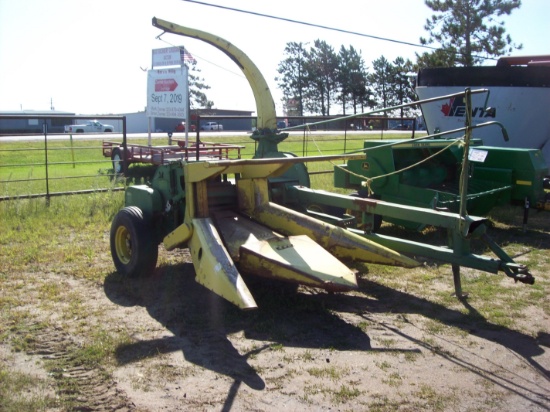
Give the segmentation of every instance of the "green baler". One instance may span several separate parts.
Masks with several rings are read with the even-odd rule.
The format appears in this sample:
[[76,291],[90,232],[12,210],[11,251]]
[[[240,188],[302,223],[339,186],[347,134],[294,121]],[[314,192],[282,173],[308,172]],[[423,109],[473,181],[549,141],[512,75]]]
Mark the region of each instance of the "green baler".
[[[364,141],[365,159],[349,160],[346,164],[335,167],[334,172],[335,187],[353,189],[361,197],[371,197],[398,204],[449,211],[458,213],[460,205],[460,193],[459,186],[464,150],[460,141],[445,139],[410,140],[368,140]],[[470,142],[467,202],[467,210],[469,214],[481,216],[485,215],[495,206],[505,204],[517,204],[541,209],[548,208],[549,203],[543,187],[543,180],[549,173],[540,150],[492,147],[482,146],[481,140],[474,139]],[[422,228],[416,223],[384,216],[384,220],[411,228]]]

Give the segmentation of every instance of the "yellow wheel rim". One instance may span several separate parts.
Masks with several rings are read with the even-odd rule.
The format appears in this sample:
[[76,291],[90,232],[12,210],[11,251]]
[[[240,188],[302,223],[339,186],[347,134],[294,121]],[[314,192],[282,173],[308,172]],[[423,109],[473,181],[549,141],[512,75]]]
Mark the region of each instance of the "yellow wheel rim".
[[130,262],[132,254],[132,250],[131,237],[129,232],[126,227],[122,226],[117,228],[115,236],[115,247],[118,259],[124,264],[128,264]]

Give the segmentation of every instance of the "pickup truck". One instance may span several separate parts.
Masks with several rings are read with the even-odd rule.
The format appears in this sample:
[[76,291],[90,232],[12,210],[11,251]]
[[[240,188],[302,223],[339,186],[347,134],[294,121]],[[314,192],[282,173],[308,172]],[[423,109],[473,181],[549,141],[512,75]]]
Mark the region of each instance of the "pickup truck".
[[76,133],[107,132],[114,132],[114,126],[106,124],[103,124],[95,120],[93,121],[87,121],[82,124],[72,125],[68,125],[64,126],[64,133]]
[[208,130],[212,131],[215,130],[222,131],[223,129],[223,125],[215,122],[208,122],[201,126],[201,130],[208,131]]

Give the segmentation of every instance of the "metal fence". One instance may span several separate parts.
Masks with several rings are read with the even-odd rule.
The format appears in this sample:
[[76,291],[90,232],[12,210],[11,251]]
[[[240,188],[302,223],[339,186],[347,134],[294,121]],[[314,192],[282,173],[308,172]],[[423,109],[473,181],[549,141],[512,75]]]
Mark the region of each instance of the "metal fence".
[[[69,122],[81,119],[90,119],[90,116],[20,115],[0,115],[0,121],[13,119],[41,124],[42,132],[23,135],[0,136],[0,201],[15,199],[44,197],[49,201],[50,197],[118,190],[123,190],[127,181],[119,178],[112,157],[105,154],[105,144],[112,140],[120,140],[121,152],[127,154],[126,116],[96,116],[94,119],[116,121],[123,126],[120,134],[113,136],[109,133],[82,134],[50,133],[48,126],[61,118]],[[293,153],[300,156],[309,156],[318,149],[311,143],[310,131],[338,133],[338,148],[331,154],[346,152],[353,140],[364,140],[365,137],[354,134],[359,131],[369,131],[373,138],[383,138],[389,124],[409,125],[398,130],[409,130],[413,138],[416,128],[416,120],[412,118],[365,117],[344,121],[331,117],[288,117],[279,119],[282,124],[278,125],[283,131],[290,130],[298,137],[300,148],[298,148],[294,137]],[[199,125],[203,122],[215,120],[225,123],[235,117],[209,116],[197,117],[196,130],[189,134],[189,142],[198,148],[201,138],[201,129]],[[246,156],[253,157],[258,142],[246,138],[247,142],[237,143],[247,145]],[[332,174],[332,170],[316,170],[309,174]],[[239,118],[254,125],[256,117]],[[168,145],[172,144],[172,133],[166,133]],[[128,162],[123,160],[123,172],[127,171]]]
[[[0,201],[15,199],[45,197],[49,203],[50,197],[117,190],[122,190],[124,187],[117,186],[115,177],[111,169],[111,159],[105,159],[101,154],[101,146],[94,145],[107,134],[68,134],[50,133],[50,127],[61,119],[71,122],[82,119],[90,119],[90,116],[46,115],[0,115],[0,121],[19,121],[41,126],[42,134],[34,133],[2,136],[0,147],[0,187],[2,191]],[[125,141],[126,136],[126,116],[94,116],[94,119],[102,120],[119,121],[122,125],[121,135]],[[84,141],[83,135],[88,142],[86,146],[77,146]],[[97,171],[91,173],[91,167],[100,167]],[[90,139],[94,144],[90,144]]]

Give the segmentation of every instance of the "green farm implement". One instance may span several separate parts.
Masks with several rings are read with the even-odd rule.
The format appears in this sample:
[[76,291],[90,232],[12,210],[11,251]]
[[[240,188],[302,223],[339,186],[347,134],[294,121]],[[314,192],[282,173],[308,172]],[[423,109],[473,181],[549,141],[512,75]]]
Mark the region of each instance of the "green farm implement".
[[[356,190],[356,195],[362,197],[371,197],[398,204],[459,213],[461,203],[460,180],[465,153],[462,139],[435,139],[431,138],[418,140],[365,140],[364,145],[365,156],[358,160],[349,160],[347,163],[334,168],[334,187]],[[537,209],[550,209],[550,198],[545,193],[543,184],[548,171],[540,150],[532,149],[517,149],[482,146],[480,140],[472,140],[469,152],[467,168],[468,175],[466,199],[466,209],[469,214],[484,216],[495,206],[507,204],[514,204]],[[421,229],[417,222],[388,216],[383,218],[389,222],[410,228]],[[381,219],[377,219],[377,224],[381,224]]]
[[[189,248],[198,282],[242,309],[256,308],[257,304],[248,287],[248,279],[252,277],[320,288],[332,292],[346,292],[357,288],[356,274],[343,262],[354,261],[409,267],[419,266],[416,256],[431,258],[452,264],[456,291],[461,296],[460,267],[465,266],[494,273],[502,272],[516,281],[531,284],[535,281],[527,267],[516,263],[486,235],[486,218],[471,216],[463,210],[455,211],[406,205],[355,194],[343,195],[310,189],[306,163],[322,161],[345,162],[352,168],[365,162],[365,153],[325,156],[301,157],[278,151],[278,144],[289,136],[277,129],[274,102],[265,80],[254,64],[245,54],[230,43],[216,36],[155,18],[152,25],[165,31],[202,40],[225,52],[240,67],[250,83],[257,105],[257,129],[251,137],[258,143],[254,159],[242,159],[232,155],[229,147],[222,157],[200,148],[200,141],[189,147],[182,159],[169,158],[155,166],[154,176],[145,184],[129,186],[125,193],[125,206],[114,218],[111,229],[111,252],[117,272],[129,277],[150,275],[155,269],[160,243],[169,251],[178,248]],[[381,235],[367,229],[377,215],[441,227],[449,232],[449,245],[439,247]],[[481,256],[470,252],[470,242],[478,238],[490,246],[496,257]],[[127,144],[123,141],[122,160],[128,151]],[[324,213],[324,208],[347,213]]]

